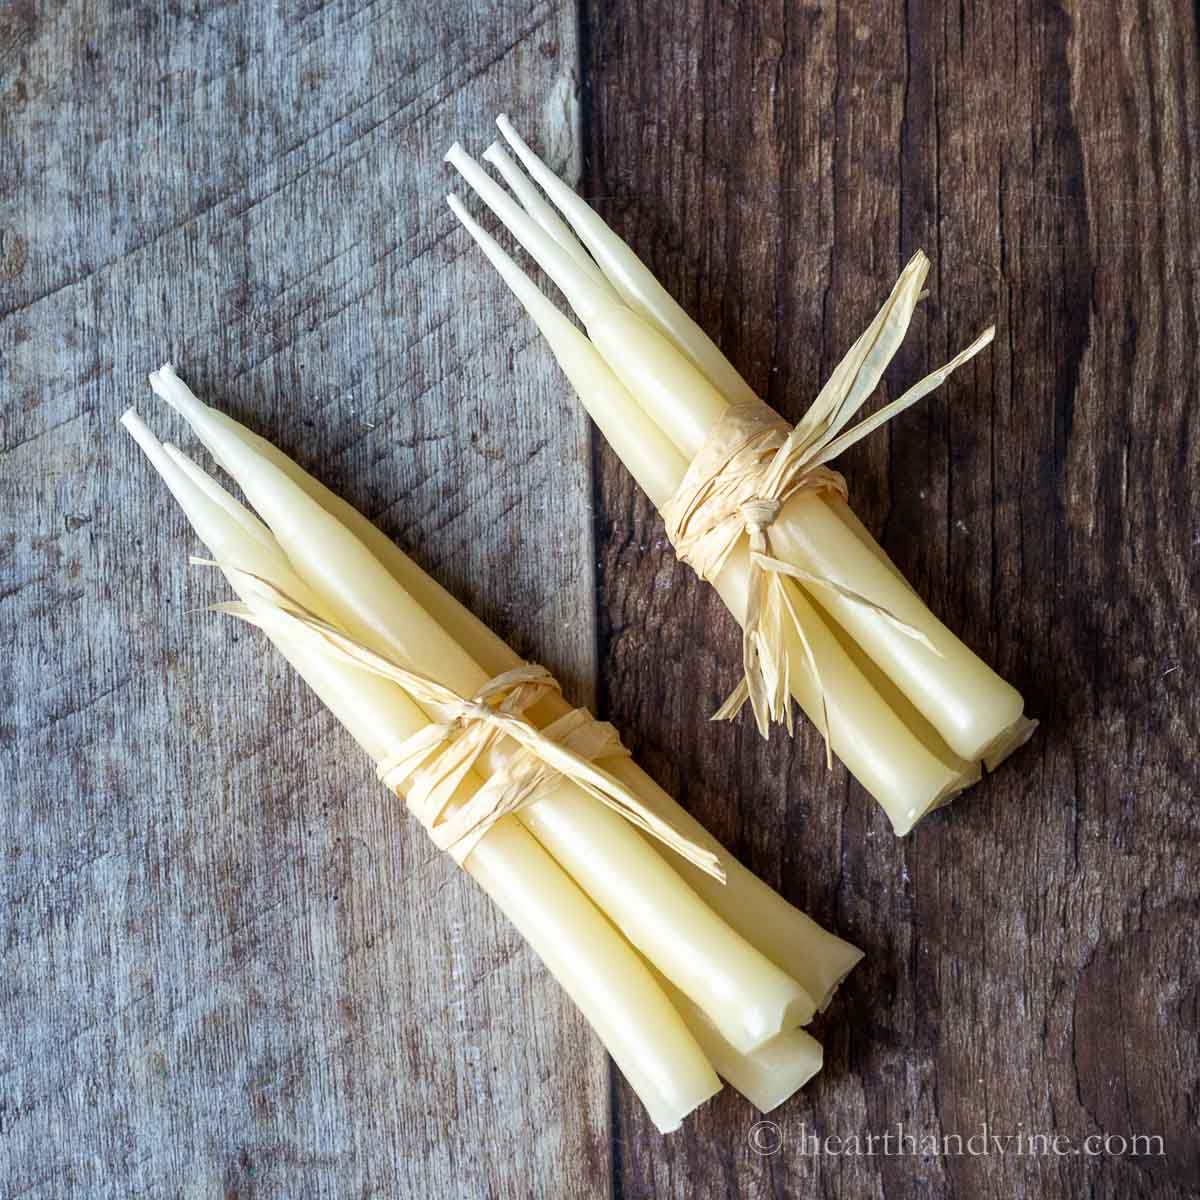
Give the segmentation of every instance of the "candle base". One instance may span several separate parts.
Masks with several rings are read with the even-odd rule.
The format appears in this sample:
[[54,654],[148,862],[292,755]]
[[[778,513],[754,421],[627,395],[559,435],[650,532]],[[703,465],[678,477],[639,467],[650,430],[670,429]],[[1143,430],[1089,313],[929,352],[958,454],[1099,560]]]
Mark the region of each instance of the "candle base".
[[990,744],[985,748],[981,757],[984,766],[989,773],[995,771],[1002,762],[1031,739],[1039,724],[1037,719],[1029,718],[1022,713],[1015,721]]
[[901,837],[907,836],[923,820],[938,809],[951,803],[961,794],[979,782],[982,777],[982,765],[977,762],[968,765],[959,777],[951,783],[928,804],[925,808],[914,814],[910,813],[911,820],[906,824],[902,821],[892,820],[894,832]]

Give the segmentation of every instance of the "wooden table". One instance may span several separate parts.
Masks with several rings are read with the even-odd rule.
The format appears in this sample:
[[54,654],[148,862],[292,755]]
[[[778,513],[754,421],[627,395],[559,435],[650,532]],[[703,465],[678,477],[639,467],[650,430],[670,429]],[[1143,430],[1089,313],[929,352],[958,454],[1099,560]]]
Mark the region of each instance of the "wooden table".
[[[1198,316],[1200,165],[1196,14],[1186,4],[688,3],[174,4],[0,2],[0,627],[7,669],[0,733],[0,1194],[6,1197],[728,1196],[1183,1197],[1200,1193],[1197,766]],[[368,762],[259,638],[201,610],[222,588],[186,563],[196,541],[115,420],[128,404],[194,449],[144,385],[145,373],[170,357],[196,389],[273,439],[374,518],[481,615],[619,725],[641,762],[769,881],[869,954],[821,1023],[826,1071],[772,1118],[778,1153],[754,1152],[750,1106],[726,1092],[669,1139],[657,1135],[578,1017],[513,932],[377,785]],[[795,419],[917,247],[932,255],[931,293],[885,390],[914,378],[995,318],[996,346],[939,394],[846,457],[856,508],[937,612],[1023,690],[1043,729],[1001,772],[901,843],[842,767],[826,774],[814,729],[761,742],[749,722],[708,724],[737,667],[737,631],[712,594],[674,561],[657,516],[587,426],[539,340],[445,209],[442,152],[456,136],[480,150],[507,109],[648,261],[772,404]],[[926,1139],[979,1134],[1060,1136],[1059,1153],[922,1153]],[[901,1125],[921,1146],[875,1143]]]

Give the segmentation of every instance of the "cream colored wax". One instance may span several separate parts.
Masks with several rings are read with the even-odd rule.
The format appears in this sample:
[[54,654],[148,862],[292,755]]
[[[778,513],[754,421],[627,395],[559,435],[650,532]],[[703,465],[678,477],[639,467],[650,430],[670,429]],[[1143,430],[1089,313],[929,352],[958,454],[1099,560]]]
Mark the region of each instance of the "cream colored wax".
[[[793,980],[718,917],[625,820],[564,779],[547,799],[522,810],[519,817],[657,969],[697,1003],[732,1044],[747,1052],[781,1031],[809,1021],[816,1002]],[[354,536],[285,475],[219,422],[175,379],[158,384],[236,480],[274,533],[295,569],[351,636],[470,697],[490,678],[409,595]]]
[[[863,955],[858,948],[831,933],[787,901],[729,854],[710,833],[629,758],[620,758],[603,764],[653,811],[694,842],[718,854],[727,875],[725,884],[651,840],[647,843],[660,852],[717,914],[803,987],[821,1009],[825,1007],[836,988]],[[210,410],[213,416],[277,466],[366,545],[371,552],[427,612],[435,613],[446,632],[492,677],[518,666],[522,660],[501,638],[427,574],[370,521],[271,444],[219,411]],[[531,712],[545,724],[563,715],[569,707],[561,697],[549,696]]]
[[[820,674],[831,746],[853,775],[882,805],[897,835],[905,836],[926,813],[949,800],[978,775],[966,762],[949,765],[918,740],[841,647],[837,639],[799,589],[788,579],[783,585],[788,588]],[[731,554],[726,568],[713,583],[729,610],[741,621],[745,612],[749,575],[749,552],[745,544],[738,545]],[[791,676],[792,695],[818,726],[822,720],[821,695],[811,671],[802,667]],[[785,623],[782,633],[790,663],[803,665],[807,661],[795,627]]]
[[950,747],[965,760],[978,760],[1022,716],[1023,702],[1019,693],[984,663],[934,616],[922,600],[855,536],[847,536],[847,527],[821,498],[810,493],[794,497],[784,508],[770,534],[775,554],[811,572],[852,588],[926,636],[932,647],[900,634],[877,614],[829,589],[810,587],[810,594],[854,639],[934,727]]
[[[846,527],[905,588],[915,591],[881,546],[873,537],[847,503],[839,496],[828,496],[823,499],[829,509]],[[1025,716],[1023,710],[1015,721],[989,744],[979,755],[989,771],[994,770],[1009,755],[1026,743],[1037,728],[1037,721]]]
[[692,318],[671,296],[628,246],[583,199],[554,174],[532,151],[515,130],[506,116],[497,118],[497,125],[528,171],[567,218],[620,298],[633,310],[663,330],[696,364],[701,371],[730,399],[753,398],[752,392],[726,358]]
[[823,1051],[820,1043],[803,1029],[784,1031],[749,1054],[740,1053],[725,1040],[696,1006],[660,977],[656,977],[720,1076],[764,1113],[773,1110],[797,1092],[819,1072],[823,1064]]
[[[513,819],[507,818],[495,824],[467,858],[464,867],[508,917],[581,1010],[662,1131],[670,1130],[721,1086],[703,1052],[640,959],[539,843]],[[173,460],[132,413],[123,420],[170,488],[199,535],[219,559],[253,571],[319,613],[323,606],[292,570],[268,532],[210,479],[205,487],[195,478],[200,469]],[[271,639],[357,741],[378,762],[388,757],[404,740],[427,725],[426,718],[401,690],[382,678],[281,638]],[[476,776],[463,782],[457,803],[469,796],[481,781]],[[244,579],[235,572],[227,574],[231,585],[248,601]]]
[[[808,493],[791,498],[770,531],[771,550],[782,559],[857,592],[924,634],[937,652],[889,624],[884,617],[828,588],[805,584],[805,591],[837,621],[919,710],[958,757],[977,762],[1022,718],[1023,704],[1020,694],[986,665],[934,616],[922,600],[847,529],[823,496]],[[686,456],[697,454],[711,428],[728,404],[694,366],[665,343],[665,337],[627,309],[619,320],[606,321],[588,334],[621,381],[658,426]]]
[[[771,537],[776,552],[795,565],[832,578],[894,613],[931,639],[941,657],[870,612],[830,590],[806,585],[813,598],[845,629],[933,727],[954,753],[971,762],[987,757],[990,766],[1027,737],[1033,725],[1023,717],[1021,696],[943,626],[902,579],[898,587],[885,578],[834,521],[847,506],[835,498],[808,495],[794,499],[773,527]],[[758,402],[754,392],[717,347],[595,211],[543,164],[503,116],[497,124],[525,167],[562,211],[632,315],[618,315],[606,303],[593,314],[580,310],[591,338],[638,401],[690,462],[725,409],[725,401]],[[872,391],[892,351],[875,354],[859,382]],[[861,523],[855,522],[855,538],[895,570]],[[636,313],[662,334],[668,345],[647,339],[630,317]],[[907,320],[894,322],[886,337],[894,347],[902,337]],[[548,227],[556,240],[571,250],[566,235]],[[674,360],[672,347],[686,357],[681,365]],[[512,185],[514,168],[504,173]]]
[[[833,750],[886,811],[897,833],[907,833],[920,817],[958,792],[978,774],[966,761],[942,760],[904,724],[843,650],[802,593],[788,581],[795,608],[800,615],[817,663],[829,716],[829,736]],[[539,326],[590,415],[653,503],[660,508],[682,483],[687,463],[684,451],[671,443],[591,342],[551,305],[499,246],[454,203],[455,211]],[[666,358],[671,370],[660,379],[662,403],[667,404],[675,386],[708,395],[708,408],[697,411],[700,417],[689,436],[702,440],[712,411],[723,412],[727,403],[672,349]],[[792,695],[818,727],[823,724],[821,699],[797,634],[789,626],[786,638]],[[748,556],[744,544],[712,582],[736,620],[744,621],[749,574]],[[626,342],[628,363],[663,349],[664,336],[627,309],[619,327]],[[545,246],[523,225],[520,232],[545,253]],[[626,365],[626,373],[637,373],[636,365]]]

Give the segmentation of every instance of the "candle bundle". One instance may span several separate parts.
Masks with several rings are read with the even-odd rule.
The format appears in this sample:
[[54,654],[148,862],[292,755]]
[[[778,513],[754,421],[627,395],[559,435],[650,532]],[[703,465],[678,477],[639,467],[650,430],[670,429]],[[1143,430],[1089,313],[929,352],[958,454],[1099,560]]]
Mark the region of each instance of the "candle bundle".
[[258,512],[253,514],[175,446],[161,444],[132,410],[121,419],[173,493],[240,600],[219,607],[261,627],[379,767],[379,775],[413,810],[439,847],[447,850],[497,903],[583,1012],[661,1130],[668,1131],[720,1087],[718,1073],[764,1111],[782,1102],[821,1068],[821,1046],[803,1029],[862,955],[855,947],[824,930],[743,867],[630,760],[610,727],[567,705],[545,669],[524,662],[365,519],[266,441],[198,400],[167,365],[150,377],[154,391],[180,413]]
[[521,166],[497,142],[484,155],[512,190],[507,192],[456,144],[446,158],[563,293],[587,335],[560,312],[451,194],[451,207],[537,324],[591,417],[663,517],[676,553],[712,583],[743,629],[743,680],[714,716],[729,720],[749,701],[763,736],[773,721],[790,724],[793,699],[820,726],[829,760],[836,754],[885,810],[897,834],[907,834],[924,815],[975,782],[1030,737],[1037,723],[1024,716],[1022,697],[934,617],[849,507],[843,478],[827,466],[838,454],[926,395],[992,340],[991,328],[945,365],[868,418],[847,429],[900,345],[922,292],[929,264],[921,252],[908,264],[880,312],[839,364],[809,411],[794,429],[758,398],[729,361],[590,206],[553,174],[502,116],[497,123]]

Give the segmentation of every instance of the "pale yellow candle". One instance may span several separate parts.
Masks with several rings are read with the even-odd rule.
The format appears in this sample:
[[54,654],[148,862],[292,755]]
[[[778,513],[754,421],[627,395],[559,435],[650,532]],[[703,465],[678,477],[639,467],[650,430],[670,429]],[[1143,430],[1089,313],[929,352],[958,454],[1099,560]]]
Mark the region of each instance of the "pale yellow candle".
[[[803,988],[721,920],[627,822],[574,785],[562,779],[548,798],[521,811],[520,818],[654,966],[707,1013],[729,1042],[748,1051],[781,1031],[809,1021],[817,1004]],[[184,415],[238,482],[275,535],[297,572],[336,615],[337,623],[364,644],[438,680],[466,697],[475,694],[489,677],[404,590],[359,541],[282,472],[225,428],[172,374],[159,373],[154,386]]]
[[543,199],[537,189],[498,144],[494,143],[483,156],[499,173],[529,215],[582,267],[592,276],[598,287],[607,291],[609,284],[595,262],[548,203]]
[[809,594],[845,629],[926,718],[956,753],[966,760],[980,760],[1023,714],[1023,700],[1019,693],[985,664],[939,621],[911,588],[902,582],[857,536],[847,536],[847,527],[820,497],[809,493],[792,498],[771,530],[772,547],[776,555],[817,575],[854,589],[925,635],[930,645],[902,636],[879,615],[829,589],[812,587]]
[[[829,722],[831,747],[854,776],[881,804],[898,836],[905,836],[925,814],[953,798],[979,776],[972,765],[961,762],[946,764],[916,738],[853,662],[799,588],[788,579],[784,585],[788,588],[819,670]],[[749,573],[748,548],[743,544],[736,547],[714,585],[727,607],[740,620],[745,612]],[[822,699],[810,670],[795,672],[791,682],[792,694],[811,719],[820,723]],[[806,662],[798,634],[792,626],[785,624],[783,638],[790,662]]]
[[781,1033],[749,1054],[741,1053],[727,1042],[696,1006],[661,977],[656,977],[719,1075],[763,1113],[773,1110],[797,1092],[822,1069],[823,1051],[820,1043],[802,1028]]
[[[1032,732],[1020,695],[938,621],[919,598],[887,585],[833,521],[836,499],[811,495],[795,499],[772,529],[772,547],[795,565],[830,577],[888,609],[927,636],[939,648],[941,658],[870,611],[825,588],[806,587],[816,601],[847,631],[962,759],[995,761]],[[661,336],[649,338],[631,315],[617,316],[607,305],[583,312],[590,338],[638,402],[690,462],[730,401],[755,401],[754,392],[711,340],[666,291],[634,253],[581,198],[548,170],[502,116],[497,123],[527,169],[567,218],[621,298]],[[920,291],[921,264],[914,259],[902,304],[886,324],[879,316],[880,344],[855,366],[854,386],[864,397],[872,391],[903,337]],[[505,211],[496,210],[536,258],[542,249],[526,239]],[[853,533],[872,544],[874,557],[887,559],[860,523]],[[564,289],[572,304],[585,289],[581,279]],[[519,172],[511,165],[504,174],[511,186]],[[854,350],[838,370],[848,369]],[[495,197],[480,191],[490,205]]]
[[[830,510],[893,575],[902,584],[910,590],[914,590],[881,546],[873,537],[847,503],[838,496],[829,496],[824,499]],[[993,741],[980,756],[989,771],[994,771],[1006,757],[1021,747],[1031,738],[1037,727],[1037,721],[1027,717],[1023,714],[1002,734]],[[905,720],[911,725],[909,718],[905,715]]]
[[[899,632],[880,615],[828,588],[808,584],[804,590],[839,623],[915,706],[957,756],[967,761],[978,761],[993,752],[1023,720],[1023,698],[941,623],[913,590],[885,565],[883,551],[872,552],[859,536],[850,536],[825,496],[807,493],[791,498],[770,531],[772,551],[782,559],[866,597],[923,634],[935,649]],[[688,360],[670,353],[665,337],[656,330],[639,329],[628,317],[623,322],[609,321],[592,341],[642,408],[685,455],[702,446],[706,432],[728,405]]]
[[[618,759],[604,765],[649,807],[694,842],[718,854],[727,873],[726,884],[650,841],[717,914],[803,987],[823,1009],[836,988],[863,955],[858,948],[831,933],[787,901],[730,855],[705,828],[649,777],[632,759]],[[215,418],[272,462],[353,533],[427,612],[435,613],[444,630],[492,677],[519,666],[522,660],[498,635],[440,586],[369,520],[268,442],[223,413],[209,409]],[[563,698],[551,696],[532,711],[546,724],[564,714],[569,707]]]
[[831,511],[855,536],[865,546],[890,570],[896,579],[911,590],[915,590],[899,569],[875,539],[851,507],[841,496],[831,495],[824,498]]
[[664,330],[728,400],[756,400],[752,390],[700,327],[672,297],[628,246],[581,197],[558,178],[532,151],[514,129],[505,115],[496,120],[501,133],[517,153],[526,169],[564,214],[627,306]]
[[628,309],[613,309],[588,324],[588,335],[607,364],[646,415],[676,446],[687,462],[692,460],[704,444],[709,433],[728,407],[728,403],[691,362],[681,355],[663,334],[646,320]]
[[686,462],[667,435],[645,416],[610,369],[594,345],[542,293],[490,235],[477,224],[453,194],[447,198],[451,208],[482,249],[542,332],[560,365],[609,445],[624,462],[652,503],[659,508],[675,492],[686,469]]
[[[596,286],[591,273],[512,199],[457,143],[447,152],[446,159],[494,212],[559,287],[579,319],[584,322],[590,340],[623,385],[644,405],[652,417],[656,411],[638,392],[638,387],[652,387],[664,393],[653,398],[671,412],[673,419],[690,423],[685,433],[699,447],[711,426],[728,405],[697,368],[680,356],[670,341],[652,324],[621,303],[610,290]],[[697,397],[695,404],[689,394],[676,398],[669,394],[674,383],[690,390],[698,382],[711,393],[717,416],[710,418]],[[665,374],[652,380],[650,371],[636,362],[639,356],[650,353]],[[641,421],[640,429],[656,422],[663,434],[678,445],[676,430],[663,421]],[[500,260],[474,228],[468,227],[495,264]],[[669,378],[677,361],[686,369]],[[456,212],[462,220],[466,213],[452,200]],[[688,460],[695,454],[680,446]]]
[[823,624],[842,649],[887,705],[939,761],[952,769],[962,773],[962,787],[973,786],[982,776],[981,763],[962,760],[948,747],[934,728],[844,629],[826,616]]
[[[468,857],[463,866],[500,907],[582,1011],[661,1130],[670,1130],[721,1086],[700,1047],[640,959],[539,843],[511,817],[494,825]],[[258,574],[320,614],[322,603],[293,572],[267,530],[193,464],[169,447],[164,449],[131,412],[122,419],[183,508],[197,533],[218,559]],[[364,749],[380,762],[428,723],[424,715],[399,688],[373,674],[274,636],[275,645]],[[455,803],[467,798],[482,782],[474,775],[463,782]],[[232,571],[226,577],[243,599],[250,602],[243,577]]]
[[[791,582],[787,583],[814,653],[829,714],[830,745],[857,779],[884,808],[898,833],[907,833],[921,816],[949,799],[979,777],[976,768],[962,760],[943,761],[910,730],[842,650],[805,597]],[[498,244],[452,201],[456,213],[537,323],[587,409],[650,499],[660,505],[679,488],[687,467],[683,451],[663,442],[665,436],[586,337],[550,305]],[[791,629],[786,633],[792,695],[812,720],[822,725],[822,703],[797,634]],[[713,584],[739,623],[744,620],[749,573],[748,556],[744,545],[729,561]],[[671,352],[663,385],[664,398],[677,386],[708,391],[714,411],[723,412],[727,404],[680,355]],[[667,344],[662,335],[625,309],[628,319],[620,326],[629,337],[629,373],[639,373],[638,360]],[[529,243],[544,250],[536,232],[520,226]],[[458,153],[453,161],[466,172],[465,156]]]
[[569,876],[521,823],[510,819],[498,823],[474,849],[464,865],[507,916],[586,1017],[661,1133],[678,1129],[685,1116],[720,1090],[720,1083],[698,1040],[648,972],[631,970],[636,953]]
[[[735,858],[689,813],[629,758],[613,764],[611,773],[635,791],[644,804],[694,842],[719,854],[727,876],[725,886],[691,864],[681,861],[675,866],[695,891],[737,931],[790,976],[797,980],[824,1011],[840,984],[863,957],[861,949],[830,932],[793,905]],[[664,856],[670,852],[655,846]]]

